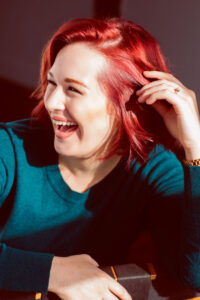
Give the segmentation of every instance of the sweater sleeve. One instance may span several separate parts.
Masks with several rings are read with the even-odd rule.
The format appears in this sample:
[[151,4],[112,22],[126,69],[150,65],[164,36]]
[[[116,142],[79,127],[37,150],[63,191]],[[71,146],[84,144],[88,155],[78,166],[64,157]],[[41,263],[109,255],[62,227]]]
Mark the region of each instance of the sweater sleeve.
[[7,131],[1,128],[0,129],[0,207],[2,206],[5,200],[9,194],[13,185],[15,174],[15,159],[14,146],[13,148],[12,142],[9,135]]
[[[48,286],[50,270],[53,257],[52,254],[27,251],[17,249],[10,247],[3,243],[0,243],[0,289],[16,291],[39,292],[44,293],[48,293]],[[3,209],[4,204],[13,186],[15,178],[15,170],[16,166],[15,159],[15,148],[9,131],[4,124],[0,124],[0,210]]]
[[185,285],[197,290],[200,290],[200,188],[199,184],[200,180],[200,167],[185,166],[178,160],[174,154],[164,151],[162,151],[150,159],[149,171],[146,177],[148,189],[147,195],[149,204],[148,217],[154,243],[161,261],[171,274],[173,276]]
[[16,291],[33,292],[40,292],[46,294],[48,293],[48,286],[50,270],[52,262],[53,256],[52,254],[40,253],[36,252],[26,251],[16,249],[9,247],[2,243],[0,245],[0,289]]
[[180,274],[182,279],[185,284],[190,286],[195,289],[200,290],[200,166],[184,166],[185,182],[185,197],[183,214],[182,223],[181,240],[180,257]]

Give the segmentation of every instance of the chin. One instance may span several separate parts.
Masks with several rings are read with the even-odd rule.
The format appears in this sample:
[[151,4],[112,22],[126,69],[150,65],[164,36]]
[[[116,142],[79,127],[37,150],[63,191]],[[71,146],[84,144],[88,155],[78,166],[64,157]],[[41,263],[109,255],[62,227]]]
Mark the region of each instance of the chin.
[[81,158],[82,156],[82,154],[80,152],[80,147],[75,149],[75,147],[73,147],[67,146],[61,143],[56,143],[58,142],[54,141],[54,148],[57,153],[61,156]]
[[72,150],[70,152],[70,148],[65,145],[63,144],[65,143],[60,143],[55,140],[54,141],[54,148],[57,153],[61,155],[65,155],[67,156],[73,153],[75,152]]

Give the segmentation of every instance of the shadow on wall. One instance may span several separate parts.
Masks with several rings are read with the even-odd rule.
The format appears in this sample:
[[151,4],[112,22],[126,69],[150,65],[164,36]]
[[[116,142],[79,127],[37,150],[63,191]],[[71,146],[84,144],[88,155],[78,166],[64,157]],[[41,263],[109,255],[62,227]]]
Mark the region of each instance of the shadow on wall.
[[33,89],[27,87],[3,78],[0,78],[1,100],[0,121],[1,122],[7,122],[30,117],[31,112],[34,107],[36,106],[37,102],[35,99],[31,99],[30,96],[33,91]]

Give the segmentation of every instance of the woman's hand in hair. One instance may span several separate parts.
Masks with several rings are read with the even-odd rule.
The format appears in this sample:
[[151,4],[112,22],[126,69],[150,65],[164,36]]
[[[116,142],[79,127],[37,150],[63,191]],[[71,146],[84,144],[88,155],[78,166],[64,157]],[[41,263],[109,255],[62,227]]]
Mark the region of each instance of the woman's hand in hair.
[[172,75],[168,73],[156,71],[145,71],[144,76],[149,79],[157,79],[140,88],[136,93],[138,97],[138,102],[153,106],[156,111],[161,115],[167,128],[171,135],[177,139],[182,145],[185,151],[186,159],[195,159],[200,158],[200,120],[196,97],[194,92],[186,87],[176,78]]
[[77,255],[66,257],[54,257],[52,264],[50,275],[49,284],[49,288],[48,290],[58,295],[61,299],[66,300],[103,300],[115,300],[119,299],[124,300],[130,300],[132,299],[124,287],[123,287],[106,273],[98,268],[98,263],[88,255],[84,254],[82,255]]

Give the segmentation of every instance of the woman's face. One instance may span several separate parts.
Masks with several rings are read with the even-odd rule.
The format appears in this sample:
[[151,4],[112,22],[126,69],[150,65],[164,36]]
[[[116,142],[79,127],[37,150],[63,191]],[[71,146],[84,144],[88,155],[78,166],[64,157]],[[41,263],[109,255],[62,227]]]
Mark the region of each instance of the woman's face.
[[59,155],[80,158],[87,158],[93,156],[105,142],[110,134],[113,122],[114,116],[111,112],[109,104],[109,111],[108,106],[109,101],[100,88],[97,78],[99,73],[107,66],[103,56],[93,49],[89,48],[86,44],[81,43],[77,43],[65,47],[59,52],[48,74],[48,85],[44,97],[44,103],[52,122],[55,135],[54,143],[55,149]]

